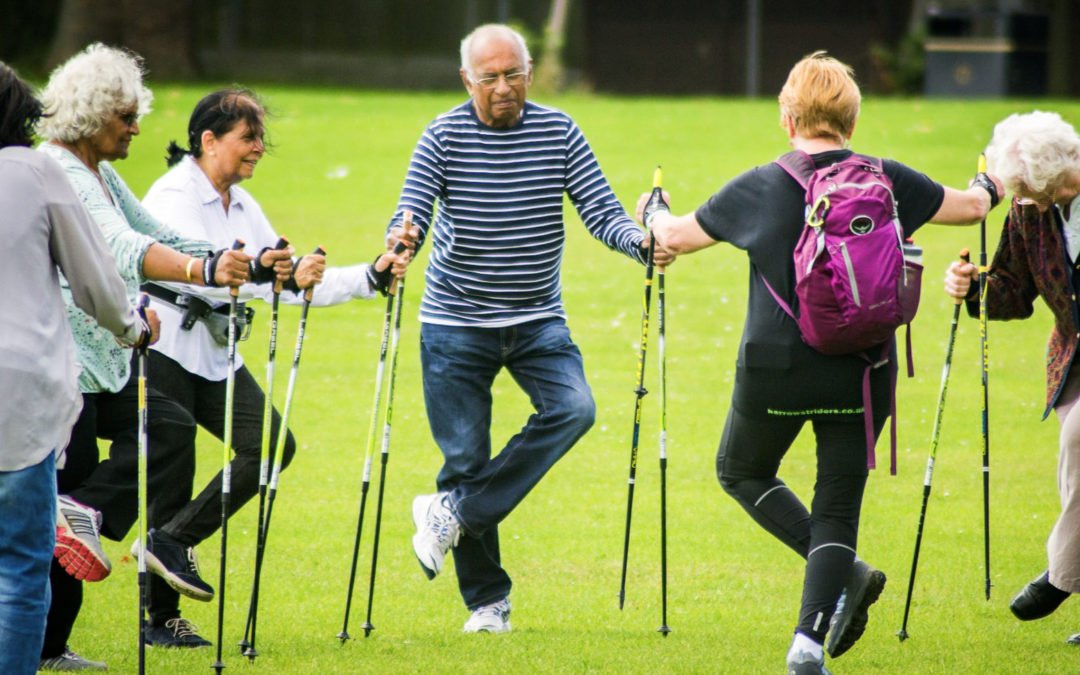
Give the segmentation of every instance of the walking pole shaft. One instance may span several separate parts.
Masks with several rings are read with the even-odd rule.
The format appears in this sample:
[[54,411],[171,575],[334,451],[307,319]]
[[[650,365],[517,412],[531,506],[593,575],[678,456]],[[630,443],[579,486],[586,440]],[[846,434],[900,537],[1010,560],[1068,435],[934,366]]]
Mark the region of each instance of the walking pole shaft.
[[639,357],[637,367],[637,386],[635,390],[635,401],[629,470],[627,503],[619,598],[619,608],[622,609],[624,605],[632,515],[633,500],[635,484],[643,397],[648,393],[644,386],[644,376],[648,337],[651,292],[654,267],[653,263],[654,243],[650,237],[646,264]]
[[[988,383],[989,359],[987,297],[987,258],[986,221],[985,216],[981,222],[980,233],[979,290],[982,395],[983,395],[981,419],[983,444],[982,463],[983,491],[985,590],[985,598],[989,601],[991,593],[990,548],[990,496],[989,489],[990,465],[989,406]],[[985,156],[980,154],[978,167],[979,173],[985,173],[986,167]]]
[[[268,354],[266,369],[265,395],[260,450],[260,470],[256,540],[255,572],[253,578],[253,585],[244,635],[239,645],[242,654],[253,660],[257,654],[250,641],[250,634],[254,617],[257,612],[259,589],[259,573],[264,545],[262,532],[265,515],[265,505],[271,455],[270,451],[271,445],[274,377],[281,287],[281,281],[275,281],[273,286]],[[288,240],[280,237],[274,249],[282,249],[288,246]]]
[[[619,605],[620,611],[624,606],[632,516],[633,498],[636,479],[636,472],[643,399],[647,392],[644,386],[645,366],[648,340],[651,294],[654,270],[655,239],[649,231],[645,265],[646,269],[644,286],[639,356],[637,366],[637,380],[628,482],[628,490],[625,529],[619,595]],[[650,208],[661,206],[666,207],[662,193],[662,174],[659,166],[655,169],[652,192],[643,209],[643,217],[648,214]]]
[[342,630],[337,636],[343,643],[351,637],[347,630],[351,609],[351,604],[355,586],[355,582],[367,497],[369,492],[373,450],[377,431],[378,416],[382,395],[382,391],[395,296],[388,295],[387,299],[375,381],[375,391],[371,414],[362,476],[360,504],[354,540]]
[[[212,666],[219,675],[225,666],[222,657],[222,646],[226,582],[227,544],[227,532],[231,486],[231,453],[233,422],[233,410],[235,390],[235,373],[237,330],[238,289],[234,286],[230,291],[228,334],[228,373],[226,379],[226,394],[223,439],[222,493],[221,500],[222,509],[217,622],[216,661]],[[233,251],[243,249],[244,243],[240,240],[235,240],[232,246]]]
[[[139,531],[138,570],[139,615],[138,670],[139,675],[145,674],[145,657],[146,649],[145,632],[147,627],[148,591],[148,584],[146,562],[146,544],[148,533],[148,497],[147,493],[148,465],[147,347],[151,336],[147,334],[136,348],[138,356],[137,390],[138,394],[138,458],[137,462]],[[146,309],[149,299],[147,295],[142,294],[138,303],[138,312],[148,330],[150,326],[146,320]]]
[[665,638],[671,631],[667,619],[668,579],[667,556],[667,452],[666,401],[667,397],[666,380],[666,340],[665,336],[666,318],[665,269],[659,266],[657,273],[658,346],[660,369],[660,411],[659,454],[661,509],[661,595],[662,623],[658,630]]
[[[346,597],[342,629],[337,636],[343,645],[351,636],[348,631],[351,606],[355,586],[363,524],[366,512],[366,502],[370,487],[370,480],[374,449],[378,426],[378,417],[381,404],[386,361],[390,339],[390,331],[396,300],[394,293],[388,293],[384,316],[375,381],[375,390],[371,413],[363,468],[359,511],[354,539]],[[403,222],[406,229],[411,225],[411,212],[406,210]],[[394,254],[401,254],[407,247],[400,241],[394,248]],[[365,636],[370,632],[370,628],[365,628]]]
[[[250,646],[246,654],[252,662],[257,655],[256,644],[257,621],[259,604],[258,594],[272,514],[278,488],[289,427],[289,419],[299,368],[303,344],[306,336],[306,325],[314,288],[310,287],[304,292],[294,352],[286,392],[286,397],[276,440],[275,448],[271,455],[273,459],[273,466],[270,476],[265,517],[257,534],[260,545],[257,551],[252,603],[253,611],[250,618]],[[316,247],[314,254],[325,255],[325,251],[320,247]]]
[[381,520],[383,509],[386,474],[389,455],[393,410],[393,399],[395,390],[397,358],[399,353],[400,330],[403,299],[405,285],[403,277],[396,285],[396,291],[391,291],[394,295],[394,325],[390,361],[390,373],[387,394],[380,458],[380,473],[376,506],[375,525],[368,592],[366,620],[363,626],[365,638],[375,629],[371,621],[381,529]]
[[[897,635],[902,642],[908,638],[907,627],[920,551],[931,488],[933,472],[939,440],[953,353],[961,308],[963,300],[956,298],[947,341],[946,354],[941,376],[937,409],[933,426],[929,453],[924,478],[921,507],[917,527],[917,532],[901,628]],[[967,248],[961,250],[960,257],[965,262],[969,262],[970,256]]]

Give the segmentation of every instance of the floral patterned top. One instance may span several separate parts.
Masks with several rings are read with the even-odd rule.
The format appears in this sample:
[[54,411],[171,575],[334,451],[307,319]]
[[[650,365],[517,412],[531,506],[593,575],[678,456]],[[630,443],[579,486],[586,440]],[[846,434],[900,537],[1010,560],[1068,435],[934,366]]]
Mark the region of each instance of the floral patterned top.
[[[136,301],[140,284],[145,281],[142,271],[144,256],[152,244],[157,243],[190,255],[204,255],[212,249],[208,242],[183,237],[151,216],[107,161],[97,164],[101,179],[70,151],[51,143],[43,143],[37,149],[58,161],[71,185],[93,220],[101,228],[132,302]],[[79,384],[81,393],[115,392],[120,390],[130,378],[130,351],[117,343],[112,334],[76,306],[66,279],[61,278],[61,289],[71,330],[75,341],[78,363],[80,367]]]
[[[1054,326],[1049,337],[1046,355],[1046,407],[1043,417],[1047,417],[1056,403],[1073,362],[1080,339],[1080,308],[1073,286],[1074,267],[1069,261],[1059,211],[1055,208],[1041,212],[1033,205],[1014,200],[1004,225],[998,248],[988,270],[987,298],[988,318],[994,320],[1024,319],[1033,315],[1035,299],[1041,297],[1054,316]],[[967,303],[968,313],[974,317],[978,316],[979,302],[975,292]]]

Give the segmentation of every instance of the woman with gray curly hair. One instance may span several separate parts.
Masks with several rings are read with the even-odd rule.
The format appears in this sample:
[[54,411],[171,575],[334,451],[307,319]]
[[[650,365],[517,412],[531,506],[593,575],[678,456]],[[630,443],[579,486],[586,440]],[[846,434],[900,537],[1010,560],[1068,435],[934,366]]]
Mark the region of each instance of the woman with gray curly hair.
[[[185,237],[153,218],[141,205],[110,163],[127,157],[132,140],[139,132],[139,118],[149,111],[152,95],[144,85],[141,60],[130,52],[94,43],[57,68],[41,94],[45,113],[37,129],[46,142],[37,149],[58,162],[71,186],[108,242],[112,258],[100,262],[115,266],[125,284],[129,299],[135,301],[140,285],[149,279],[207,286],[238,286],[249,278],[251,258],[241,251],[213,250],[209,242]],[[53,596],[39,668],[45,670],[104,669],[104,664],[83,659],[69,650],[66,643],[82,602],[81,580],[99,581],[110,572],[110,564],[100,545],[99,533],[120,541],[137,519],[137,385],[130,364],[133,355],[73,303],[66,286],[63,295],[81,369],[78,382],[82,397],[82,411],[73,430],[64,469],[57,472],[58,490],[57,539],[50,579]],[[193,483],[195,423],[181,406],[152,388],[148,398],[150,524],[169,517],[190,498]],[[177,620],[170,625],[152,623],[146,634],[147,643],[176,647],[197,637],[191,625]],[[97,438],[112,440],[108,460],[99,463]],[[198,573],[193,563],[177,573]],[[273,259],[257,263],[274,267]]]
[[[989,320],[1025,319],[1032,315],[1036,298],[1041,297],[1055,318],[1046,355],[1047,381],[1045,419],[1053,409],[1060,423],[1058,477],[1061,512],[1047,540],[1048,568],[1016,594],[1009,608],[1018,619],[1026,621],[1046,617],[1072,594],[1080,592],[1080,405],[1080,366],[1075,359],[1080,341],[1080,228],[1080,139],[1073,127],[1055,113],[1037,111],[1025,114],[1014,114],[997,124],[986,153],[989,168],[1014,194],[997,251],[987,273],[986,299]],[[974,265],[957,261],[947,268],[945,290],[952,297],[966,300],[969,315],[978,316],[979,304],[978,271]],[[1070,644],[1080,644],[1080,632],[1067,639]]]

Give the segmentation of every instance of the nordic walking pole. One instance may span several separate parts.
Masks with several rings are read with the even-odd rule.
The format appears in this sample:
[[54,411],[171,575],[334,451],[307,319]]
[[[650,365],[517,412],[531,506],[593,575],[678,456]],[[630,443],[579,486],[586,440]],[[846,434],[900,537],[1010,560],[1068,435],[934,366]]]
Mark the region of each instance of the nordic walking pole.
[[[138,674],[143,675],[145,671],[145,631],[147,626],[148,586],[146,563],[146,547],[148,523],[148,501],[147,496],[148,464],[147,378],[147,350],[151,337],[148,331],[136,347],[138,358],[137,390],[138,394],[138,467],[138,498],[139,532],[138,563],[139,623]],[[145,294],[140,294],[137,309],[143,324],[149,332],[149,325],[146,316],[146,309],[150,298]]]
[[[264,545],[262,534],[270,461],[270,440],[272,429],[272,422],[274,371],[275,366],[280,294],[282,289],[281,283],[275,279],[273,284],[272,305],[269,339],[269,350],[266,371],[265,396],[261,442],[256,554],[256,571],[260,568]],[[257,655],[251,648],[249,634],[257,605],[259,574],[255,572],[250,604],[243,640],[239,643],[241,654],[253,659]],[[278,250],[287,248],[290,243],[282,236],[273,247]]]
[[[305,290],[293,358],[287,385],[286,396],[280,422],[274,451],[271,456],[273,460],[273,467],[270,477],[265,516],[258,534],[259,547],[257,551],[250,618],[250,645],[244,653],[252,663],[258,654],[256,650],[256,635],[259,585],[274,503],[278,489],[285,444],[288,432],[289,416],[298,373],[303,343],[305,338],[307,317],[314,290],[313,286]],[[317,247],[313,254],[325,256],[325,252],[321,247]]]
[[[652,284],[654,268],[653,258],[655,246],[654,240],[650,235],[646,259],[646,269],[644,287],[639,359],[637,366],[637,382],[629,469],[627,506],[619,598],[619,609],[624,606],[633,499],[635,483],[642,405],[642,399],[647,393],[644,384],[645,362],[647,347]],[[650,204],[659,193],[661,175],[659,166],[654,175],[654,186]]]
[[[378,412],[380,407],[385,366],[395,299],[394,295],[388,293],[385,311],[378,363],[376,373],[375,391],[368,434],[362,478],[360,506],[352,555],[342,630],[337,636],[343,645],[351,637],[347,630],[355,581],[363,523],[366,509],[366,501],[369,490],[372,461],[378,425]],[[400,243],[394,249],[394,253],[401,253],[406,247]],[[406,216],[411,225],[411,212],[405,211]]]
[[[932,431],[929,454],[924,479],[921,509],[918,522],[916,539],[901,629],[897,634],[901,642],[908,639],[907,626],[920,550],[931,487],[932,477],[946,397],[952,358],[959,319],[963,299],[956,298],[947,343],[947,347],[939,391],[938,404]],[[970,261],[970,251],[965,248],[960,251],[960,257],[965,263]]]
[[[235,382],[235,368],[237,333],[238,287],[230,287],[229,319],[228,326],[228,372],[226,380],[226,394],[223,438],[222,509],[221,536],[217,623],[216,660],[212,666],[219,675],[225,666],[222,659],[222,643],[226,581],[227,541],[227,531],[231,485],[231,452]],[[232,245],[232,250],[242,250],[245,243],[237,238]]]
[[[991,594],[990,551],[989,456],[990,447],[988,419],[989,398],[988,393],[988,373],[989,355],[987,326],[988,322],[987,307],[987,263],[986,218],[981,219],[980,232],[979,287],[980,300],[979,310],[981,353],[981,376],[983,400],[981,416],[983,448],[982,460],[983,492],[985,578],[985,598],[989,600]],[[980,154],[978,162],[978,173],[985,173],[986,168],[985,154]]]
[[665,268],[660,265],[657,270],[658,351],[659,355],[660,409],[659,455],[661,511],[661,591],[662,623],[658,630],[665,638],[671,632],[667,619],[667,499],[666,480],[667,460],[666,443],[666,355],[665,334],[666,312],[665,289]]
[[[397,360],[399,348],[401,317],[405,285],[403,277],[391,284],[389,293],[394,296],[394,324],[390,360],[390,371],[388,383],[380,459],[380,473],[376,508],[375,525],[367,604],[366,620],[363,626],[365,638],[374,630],[371,620],[381,528],[386,472],[389,455]],[[411,212],[406,211],[404,215],[403,226],[406,233],[412,228]],[[403,249],[404,245],[398,244]]]

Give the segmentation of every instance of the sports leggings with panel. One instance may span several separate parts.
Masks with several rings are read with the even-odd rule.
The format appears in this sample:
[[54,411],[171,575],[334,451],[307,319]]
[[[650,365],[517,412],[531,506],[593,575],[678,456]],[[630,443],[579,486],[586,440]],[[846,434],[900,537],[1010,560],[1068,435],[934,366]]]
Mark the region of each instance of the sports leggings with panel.
[[[855,556],[860,509],[867,476],[865,428],[862,415],[835,415],[750,418],[731,407],[716,457],[717,476],[724,490],[742,506],[758,524],[805,559],[806,565],[799,621],[796,630],[822,643],[831,617]],[[816,438],[817,474],[810,511],[777,475],[780,463],[806,421],[810,421]],[[875,421],[875,435],[881,431],[884,419]]]

